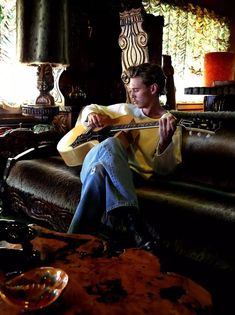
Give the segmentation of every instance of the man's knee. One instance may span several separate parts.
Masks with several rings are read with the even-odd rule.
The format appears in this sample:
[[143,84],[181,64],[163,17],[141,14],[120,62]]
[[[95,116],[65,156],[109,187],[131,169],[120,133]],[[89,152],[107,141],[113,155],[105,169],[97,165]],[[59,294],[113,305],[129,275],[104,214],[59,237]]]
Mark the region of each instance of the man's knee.
[[101,143],[105,146],[106,145],[114,146],[114,147],[119,145],[119,139],[118,139],[115,137],[110,137],[106,139]]
[[104,141],[102,143],[104,148],[110,152],[116,155],[119,152],[123,152],[121,153],[125,152],[125,150],[120,140],[121,139],[119,139],[115,137],[112,137],[108,138]]
[[104,166],[102,164],[98,163],[96,164],[92,167],[90,171],[90,175],[94,175],[92,174],[97,175],[104,176],[106,171],[105,170]]

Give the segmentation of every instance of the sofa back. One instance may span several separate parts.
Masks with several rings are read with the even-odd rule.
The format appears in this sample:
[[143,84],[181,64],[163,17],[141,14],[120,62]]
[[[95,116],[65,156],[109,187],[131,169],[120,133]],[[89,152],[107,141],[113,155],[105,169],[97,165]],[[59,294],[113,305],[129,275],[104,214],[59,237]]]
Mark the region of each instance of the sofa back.
[[230,123],[227,127],[221,126],[214,134],[200,133],[183,130],[182,149],[182,163],[179,167],[174,177],[180,180],[197,184],[211,188],[229,192],[235,192],[235,128],[231,128]]

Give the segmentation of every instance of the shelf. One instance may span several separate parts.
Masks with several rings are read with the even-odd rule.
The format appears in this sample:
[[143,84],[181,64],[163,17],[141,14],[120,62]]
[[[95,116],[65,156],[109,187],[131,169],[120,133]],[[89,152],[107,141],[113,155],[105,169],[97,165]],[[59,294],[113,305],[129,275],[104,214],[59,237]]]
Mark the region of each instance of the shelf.
[[211,87],[188,87],[184,89],[184,94],[193,95],[235,95],[235,84],[231,85],[223,85]]

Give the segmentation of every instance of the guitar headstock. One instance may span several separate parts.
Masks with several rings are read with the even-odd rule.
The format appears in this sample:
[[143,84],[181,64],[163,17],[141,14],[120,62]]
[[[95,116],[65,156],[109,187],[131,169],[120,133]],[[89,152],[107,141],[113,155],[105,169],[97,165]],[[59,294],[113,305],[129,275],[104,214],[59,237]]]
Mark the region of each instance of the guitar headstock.
[[187,119],[180,119],[179,123],[177,124],[188,130],[190,135],[194,133],[195,133],[199,136],[201,136],[203,134],[205,134],[208,138],[211,134],[212,135],[220,129],[220,126],[221,122],[213,121],[215,120],[203,119],[195,118],[191,120]]

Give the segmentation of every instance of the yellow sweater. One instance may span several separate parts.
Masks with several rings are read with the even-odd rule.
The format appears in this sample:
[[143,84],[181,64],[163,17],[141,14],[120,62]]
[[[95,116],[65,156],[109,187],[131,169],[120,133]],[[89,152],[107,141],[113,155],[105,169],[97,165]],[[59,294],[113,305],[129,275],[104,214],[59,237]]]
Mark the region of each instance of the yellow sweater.
[[[145,178],[148,179],[154,174],[165,175],[173,172],[182,159],[181,154],[182,131],[181,127],[177,127],[171,142],[164,152],[158,155],[159,133],[159,128],[143,129],[138,129],[138,135],[133,143],[131,143],[128,150],[129,164],[131,168]],[[112,120],[128,114],[134,118],[135,123],[147,123],[158,122],[158,119],[153,119],[148,117],[143,114],[142,110],[135,105],[126,103],[121,103],[108,106],[93,104],[86,106],[81,112],[75,125],[86,123],[88,114],[92,112],[108,115]]]

